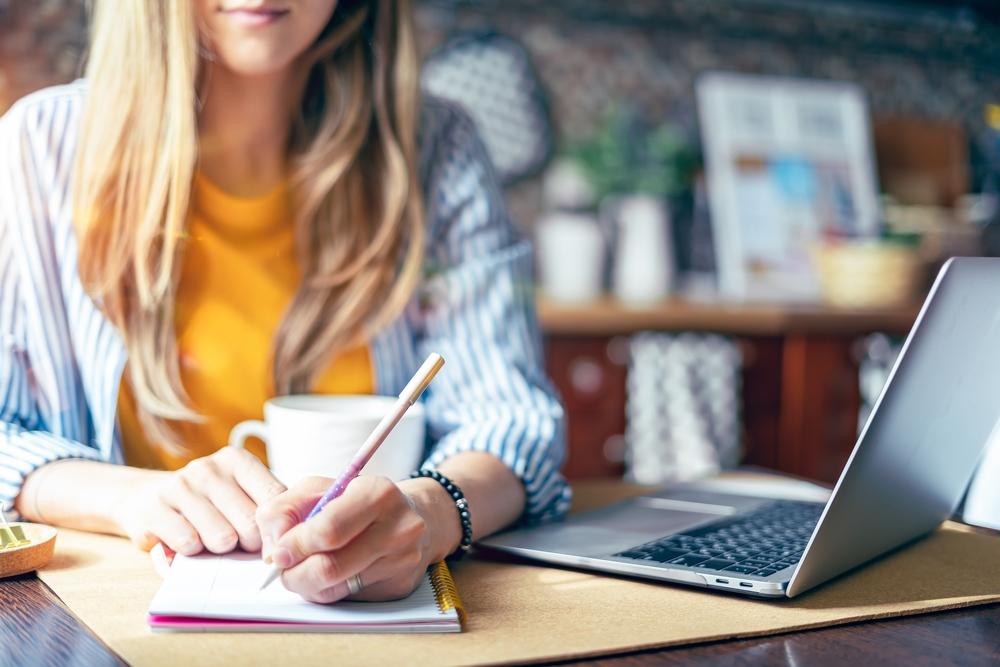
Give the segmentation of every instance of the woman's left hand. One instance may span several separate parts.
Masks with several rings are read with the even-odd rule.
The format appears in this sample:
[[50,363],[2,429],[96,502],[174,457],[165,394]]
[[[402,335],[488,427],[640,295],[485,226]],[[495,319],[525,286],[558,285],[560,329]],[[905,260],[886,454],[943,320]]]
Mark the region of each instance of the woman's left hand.
[[[263,541],[263,555],[283,569],[282,580],[286,588],[313,602],[328,603],[348,597],[358,600],[384,600],[405,597],[418,586],[432,558],[432,532],[428,519],[415,501],[393,482],[384,477],[360,476],[352,480],[343,494],[329,503],[319,514],[307,522],[303,521],[316,502],[330,486],[332,480],[320,477],[308,478],[258,508],[257,518]],[[359,574],[362,588],[358,594],[350,595],[347,579]]]

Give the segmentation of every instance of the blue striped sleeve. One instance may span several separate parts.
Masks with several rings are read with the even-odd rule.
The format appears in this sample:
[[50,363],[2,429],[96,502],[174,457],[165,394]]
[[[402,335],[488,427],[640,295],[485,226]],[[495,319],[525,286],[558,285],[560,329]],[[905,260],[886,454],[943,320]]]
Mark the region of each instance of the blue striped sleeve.
[[533,523],[562,517],[569,508],[570,490],[559,470],[565,454],[563,410],[544,372],[531,286],[532,250],[512,224],[484,148],[468,118],[451,108],[441,118],[425,184],[427,214],[431,237],[428,248],[428,272],[419,297],[418,348],[422,354],[439,351],[448,362],[425,396],[431,438],[435,440],[426,465],[434,466],[461,451],[489,452],[505,463],[524,484],[527,500],[523,521]]
[[39,389],[28,354],[25,314],[14,229],[17,224],[42,224],[42,220],[26,220],[21,218],[42,215],[28,202],[43,200],[22,148],[26,142],[23,106],[17,105],[0,120],[0,502],[13,514],[12,507],[25,478],[38,467],[59,459],[72,458],[99,459],[99,451],[89,446],[48,432],[39,403]]

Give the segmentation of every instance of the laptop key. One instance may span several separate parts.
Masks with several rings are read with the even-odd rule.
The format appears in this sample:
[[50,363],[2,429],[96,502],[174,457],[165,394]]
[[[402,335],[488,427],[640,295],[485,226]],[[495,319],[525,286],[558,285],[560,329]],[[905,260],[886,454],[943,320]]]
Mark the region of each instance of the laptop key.
[[669,564],[689,566],[697,565],[710,559],[706,556],[695,554],[687,554],[687,555],[679,557],[669,561]]
[[735,561],[739,561],[743,560],[747,557],[735,552],[726,552],[722,554],[721,553],[721,557],[726,559],[730,559]]
[[649,555],[649,559],[654,561],[666,563],[680,556],[685,555],[689,551],[681,549],[661,549],[653,551]]
[[778,570],[774,569],[769,569],[765,568],[757,571],[753,573],[755,576],[759,576],[763,577],[770,576],[778,572]]
[[714,558],[698,564],[696,567],[713,570],[722,570],[736,564],[737,561],[720,558]]
[[744,574],[749,574],[754,572],[759,568],[752,566],[734,565],[724,569],[724,571],[728,572],[732,572]]

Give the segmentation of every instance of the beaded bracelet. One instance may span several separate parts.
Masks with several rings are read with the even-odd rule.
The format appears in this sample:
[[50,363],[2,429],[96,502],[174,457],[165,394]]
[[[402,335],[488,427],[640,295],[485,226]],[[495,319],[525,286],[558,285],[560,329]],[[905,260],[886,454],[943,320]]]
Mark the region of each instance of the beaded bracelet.
[[427,477],[440,483],[454,500],[458,512],[462,530],[462,538],[459,546],[448,558],[454,561],[462,558],[471,548],[473,534],[468,502],[461,490],[456,484],[447,477],[436,470],[424,468],[410,473],[411,478]]

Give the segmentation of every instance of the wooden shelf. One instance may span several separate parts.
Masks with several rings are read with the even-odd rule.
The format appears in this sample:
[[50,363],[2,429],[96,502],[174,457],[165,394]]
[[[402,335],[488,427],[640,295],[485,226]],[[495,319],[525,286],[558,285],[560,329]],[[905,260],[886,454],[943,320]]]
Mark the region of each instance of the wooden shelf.
[[851,309],[830,307],[821,305],[707,302],[686,301],[676,298],[651,306],[638,308],[624,306],[610,298],[583,305],[570,305],[554,302],[540,294],[536,300],[540,324],[545,334],[605,336],[627,334],[644,330],[677,331],[709,331],[734,334],[767,336],[794,333],[840,334],[860,334],[878,331],[900,334],[908,332],[919,311],[919,304],[903,307],[880,309]]
[[571,477],[618,476],[624,467],[616,455],[616,443],[626,431],[627,371],[612,339],[638,331],[702,331],[731,335],[740,342],[742,358],[741,381],[744,461],[791,474],[835,482],[856,441],[860,397],[855,342],[860,336],[877,331],[900,335],[908,332],[919,313],[919,305],[881,309],[850,309],[806,304],[710,302],[674,298],[646,308],[629,308],[607,297],[588,305],[561,305],[541,295],[537,301],[540,323],[546,335],[547,370],[563,398],[567,416],[570,451],[564,473]]

